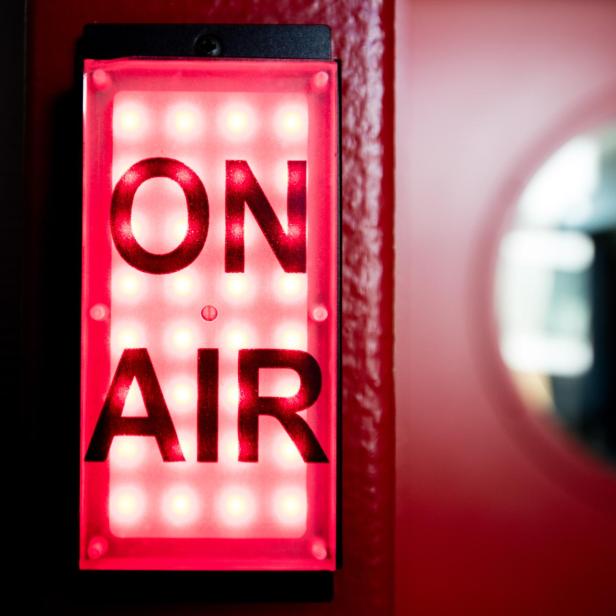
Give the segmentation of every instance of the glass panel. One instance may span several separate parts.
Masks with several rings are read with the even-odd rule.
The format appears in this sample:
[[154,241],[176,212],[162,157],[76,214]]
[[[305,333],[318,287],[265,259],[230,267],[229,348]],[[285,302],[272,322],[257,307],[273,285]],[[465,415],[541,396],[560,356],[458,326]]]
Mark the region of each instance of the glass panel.
[[84,189],[83,236],[81,568],[129,569],[335,569],[336,498],[338,275],[337,67],[335,62],[125,59],[84,63]]
[[616,465],[616,123],[602,129],[576,137],[560,148],[535,174],[521,196],[500,247],[496,284],[496,307],[500,330],[501,352],[516,385],[530,412],[550,417],[599,455]]

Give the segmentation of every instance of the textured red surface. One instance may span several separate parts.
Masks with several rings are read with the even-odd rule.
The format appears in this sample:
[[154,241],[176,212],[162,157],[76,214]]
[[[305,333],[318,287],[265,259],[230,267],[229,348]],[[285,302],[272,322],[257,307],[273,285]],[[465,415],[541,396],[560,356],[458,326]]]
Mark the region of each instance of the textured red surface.
[[397,454],[396,601],[399,614],[613,614],[616,597],[616,479],[553,432],[550,442],[538,426],[531,426],[511,387],[500,387],[494,341],[488,335],[490,272],[501,221],[526,180],[553,149],[602,117],[616,117],[615,2],[589,1],[442,1],[400,2],[397,14],[397,266]]
[[[343,513],[343,567],[335,576],[335,595],[332,603],[293,606],[293,612],[309,614],[390,614],[393,600],[393,454],[392,325],[393,263],[392,238],[393,199],[393,1],[252,1],[148,0],[127,2],[123,0],[39,0],[30,2],[28,86],[29,90],[28,133],[29,173],[38,180],[29,187],[30,217],[34,222],[49,214],[43,208],[52,178],[49,157],[52,130],[51,113],[56,99],[72,87],[74,45],[85,22],[324,23],[332,27],[335,57],[342,59],[343,201]],[[289,614],[289,604],[265,604],[250,606],[250,613]],[[246,605],[234,608],[227,605],[207,608],[207,613],[247,613]],[[183,607],[169,606],[158,609],[149,608],[148,613],[183,613]],[[35,264],[38,241],[36,230],[32,247]],[[139,613],[134,604],[129,613]],[[31,343],[36,347],[36,332]]]

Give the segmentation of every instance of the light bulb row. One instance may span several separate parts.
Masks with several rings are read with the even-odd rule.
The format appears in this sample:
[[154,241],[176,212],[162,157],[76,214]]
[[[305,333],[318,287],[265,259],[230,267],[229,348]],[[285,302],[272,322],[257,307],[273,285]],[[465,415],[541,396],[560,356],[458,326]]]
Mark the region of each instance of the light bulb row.
[[[121,354],[125,349],[136,348],[151,348],[157,341],[168,355],[181,359],[193,358],[197,348],[218,347],[223,357],[235,358],[239,349],[256,348],[267,346],[284,349],[307,350],[307,330],[305,322],[297,321],[289,321],[276,326],[269,335],[260,328],[258,333],[251,323],[238,321],[231,323],[222,329],[214,339],[202,329],[187,321],[173,321],[161,327],[160,331],[152,332],[148,336],[142,322],[136,321],[121,321],[113,324],[111,334],[111,348],[115,355]],[[152,334],[159,336],[158,340],[152,339]]]
[[283,485],[275,489],[269,494],[258,494],[246,486],[241,485],[224,487],[216,491],[211,501],[207,502],[202,490],[197,490],[188,483],[173,484],[163,492],[156,503],[139,483],[118,484],[112,488],[109,498],[109,513],[111,524],[120,527],[130,527],[136,525],[153,516],[161,517],[169,526],[180,527],[192,526],[201,522],[211,523],[212,513],[218,525],[239,528],[249,526],[259,519],[267,518],[278,525],[299,528],[306,525],[307,495],[304,485]]
[[[307,291],[307,281],[306,274],[298,274],[276,271],[265,281],[253,273],[224,274],[219,277],[216,287],[224,300],[234,305],[249,304],[255,300],[260,291],[273,293],[275,298],[283,304],[296,303],[306,299]],[[112,293],[113,301],[123,304],[134,304],[146,300],[151,300],[152,287],[161,288],[152,284],[152,277],[127,266],[119,264],[112,273]],[[162,299],[174,304],[188,303],[204,294],[207,278],[203,276],[198,276],[195,272],[182,271],[166,275],[163,282],[164,295]]]
[[188,100],[178,100],[168,105],[161,111],[148,104],[146,99],[123,97],[113,110],[113,130],[114,140],[125,142],[139,142],[158,134],[160,127],[168,138],[176,141],[189,142],[202,139],[206,133],[233,142],[246,142],[256,137],[260,132],[265,131],[276,136],[283,142],[298,142],[306,139],[308,130],[308,118],[306,105],[293,101],[280,103],[273,111],[264,113],[256,106],[239,99],[232,100],[210,113],[211,105],[201,104]]

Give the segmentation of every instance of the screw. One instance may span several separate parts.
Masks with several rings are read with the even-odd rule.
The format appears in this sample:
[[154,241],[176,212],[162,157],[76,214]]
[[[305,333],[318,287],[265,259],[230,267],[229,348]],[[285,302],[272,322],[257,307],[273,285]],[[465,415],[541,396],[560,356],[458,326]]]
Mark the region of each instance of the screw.
[[328,550],[326,544],[324,540],[319,538],[315,538],[312,543],[311,549],[313,557],[319,560],[325,560],[328,556]]
[[109,547],[109,543],[105,537],[99,536],[94,536],[90,541],[88,545],[87,552],[88,557],[92,560],[96,560],[101,558],[107,554]]
[[325,321],[328,317],[328,311],[326,307],[322,305],[318,305],[313,308],[312,313],[312,317],[315,321],[320,322]]
[[97,90],[104,90],[108,88],[111,84],[111,79],[108,73],[102,69],[96,69],[92,74],[92,82],[94,86]]
[[195,40],[193,45],[195,53],[198,55],[214,57],[220,56],[222,52],[222,47],[219,39],[214,36],[207,34],[200,34]]
[[89,312],[91,318],[96,321],[103,321],[107,319],[109,315],[109,308],[105,304],[97,303],[99,304],[94,304],[91,308]]
[[329,81],[329,76],[327,72],[323,71],[318,71],[313,77],[312,82],[314,86],[317,90],[323,90],[326,88]]
[[205,305],[201,311],[201,315],[204,320],[208,321],[212,321],[216,319],[218,315],[218,310],[212,305]]

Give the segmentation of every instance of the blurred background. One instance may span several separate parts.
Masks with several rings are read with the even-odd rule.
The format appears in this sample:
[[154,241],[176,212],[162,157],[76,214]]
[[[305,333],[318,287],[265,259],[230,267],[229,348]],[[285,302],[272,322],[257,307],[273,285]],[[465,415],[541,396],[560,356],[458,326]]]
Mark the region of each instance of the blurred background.
[[616,333],[616,62],[616,1],[397,0],[396,7],[396,335],[397,453],[396,600],[398,613],[563,614],[613,614],[616,610]]
[[616,464],[616,420],[615,375],[616,337],[614,325],[616,312],[616,120],[593,131],[574,137],[558,149],[532,176],[511,213],[509,225],[500,242],[495,278],[495,303],[501,354],[530,413],[544,413],[611,464]]

